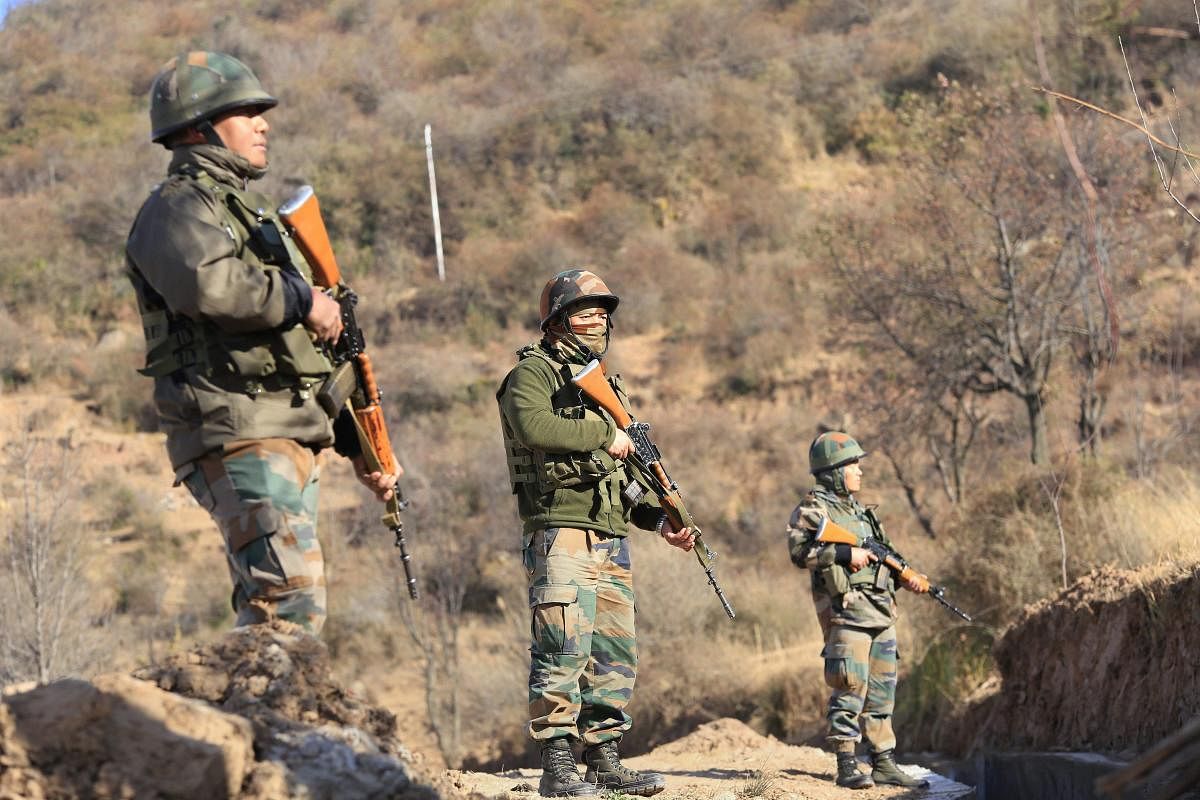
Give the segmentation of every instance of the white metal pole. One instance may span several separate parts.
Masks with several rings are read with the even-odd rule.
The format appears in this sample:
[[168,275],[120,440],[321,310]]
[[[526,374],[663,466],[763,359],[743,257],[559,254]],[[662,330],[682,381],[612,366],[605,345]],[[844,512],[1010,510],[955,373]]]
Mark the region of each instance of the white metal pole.
[[434,228],[438,275],[440,281],[445,281],[445,272],[439,209],[433,157],[431,133],[431,125],[427,124],[424,129],[425,143],[431,198],[432,213]]

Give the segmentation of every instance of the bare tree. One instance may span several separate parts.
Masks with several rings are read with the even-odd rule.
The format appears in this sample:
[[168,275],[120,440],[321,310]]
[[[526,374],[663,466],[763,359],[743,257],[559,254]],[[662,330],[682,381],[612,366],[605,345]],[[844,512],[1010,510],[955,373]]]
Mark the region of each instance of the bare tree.
[[69,452],[63,444],[36,437],[30,424],[23,424],[20,435],[4,448],[5,467],[0,485],[5,502],[0,508],[3,538],[0,542],[0,606],[4,611],[4,621],[0,628],[0,683],[30,680],[46,683],[87,666],[89,649],[85,646],[89,593],[85,572],[88,538],[78,522],[77,485],[68,461]]
[[[959,405],[968,396],[1007,394],[1020,400],[1027,415],[1031,462],[1044,465],[1049,460],[1046,411],[1048,385],[1056,359],[1075,332],[1089,330],[1080,324],[1080,301],[1087,275],[1079,266],[1088,262],[1077,197],[1064,176],[1070,174],[1051,130],[1037,115],[1005,97],[965,96],[950,89],[939,106],[911,110],[913,142],[903,178],[910,188],[903,207],[872,210],[844,227],[849,241],[831,241],[835,270],[852,301],[845,304],[851,317],[866,325],[886,348],[874,350],[884,360],[903,357],[918,374],[927,377],[951,429],[974,407]],[[1111,168],[1100,151],[1093,169]]]

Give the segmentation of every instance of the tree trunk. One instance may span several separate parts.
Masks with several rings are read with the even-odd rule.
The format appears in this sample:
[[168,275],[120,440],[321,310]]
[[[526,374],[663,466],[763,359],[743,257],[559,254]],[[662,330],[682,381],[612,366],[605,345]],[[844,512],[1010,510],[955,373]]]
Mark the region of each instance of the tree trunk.
[[1085,453],[1094,457],[1097,452],[1101,439],[1101,422],[1105,407],[1105,397],[1096,390],[1093,381],[1089,380],[1081,390],[1080,399],[1080,408],[1077,426],[1080,446]]
[[1044,398],[1040,392],[1035,392],[1024,396],[1025,403],[1029,420],[1031,448],[1031,462],[1036,465],[1043,465],[1048,463],[1049,458],[1047,425],[1044,402]]

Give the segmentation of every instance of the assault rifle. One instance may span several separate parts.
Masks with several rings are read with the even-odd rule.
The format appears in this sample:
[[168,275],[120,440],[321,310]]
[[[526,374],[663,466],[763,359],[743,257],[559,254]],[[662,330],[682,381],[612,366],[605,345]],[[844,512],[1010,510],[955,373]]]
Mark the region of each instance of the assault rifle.
[[[397,461],[392,448],[381,403],[382,398],[366,348],[364,335],[355,318],[354,309],[358,300],[357,294],[344,284],[312,186],[304,185],[279,208],[279,215],[311,268],[314,282],[339,303],[343,330],[337,341],[324,349],[335,368],[316,398],[331,418],[336,418],[344,408],[349,407],[368,471],[397,475]],[[395,546],[399,549],[410,597],[417,600],[419,593],[406,544],[401,513],[409,504],[397,480],[381,521],[395,534]]]
[[950,611],[968,622],[973,622],[972,618],[945,599],[945,587],[931,584],[927,576],[917,572],[894,550],[875,537],[868,537],[860,545],[854,533],[826,518],[822,519],[813,540],[818,543],[846,544],[867,549],[876,557],[881,564],[896,572],[901,581],[915,580],[917,584],[926,589],[931,597]]
[[[633,451],[626,460],[645,478],[659,498],[661,506],[675,530],[691,527],[695,537],[693,550],[725,612],[731,620],[735,618],[735,613],[718,582],[713,567],[717,554],[710,550],[702,539],[700,530],[684,503],[677,485],[664,468],[658,448],[649,437],[650,425],[635,421],[626,410],[605,377],[599,361],[594,359],[572,379],[579,388],[612,416],[618,427],[628,435],[633,443]],[[634,491],[629,500],[636,503],[646,491],[635,481],[625,492]]]

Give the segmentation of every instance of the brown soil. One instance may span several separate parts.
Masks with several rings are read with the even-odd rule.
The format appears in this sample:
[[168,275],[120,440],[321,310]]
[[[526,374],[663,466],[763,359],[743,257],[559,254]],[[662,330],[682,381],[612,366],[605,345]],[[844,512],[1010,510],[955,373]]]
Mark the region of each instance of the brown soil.
[[1134,571],[1105,568],[1093,571],[1055,597],[1029,606],[998,641],[995,652],[1002,680],[948,724],[936,747],[952,754],[982,748],[994,750],[1088,750],[1127,754],[1142,751],[1200,714],[1200,674],[1195,663],[1196,609],[1200,607],[1200,566],[1163,566]]

